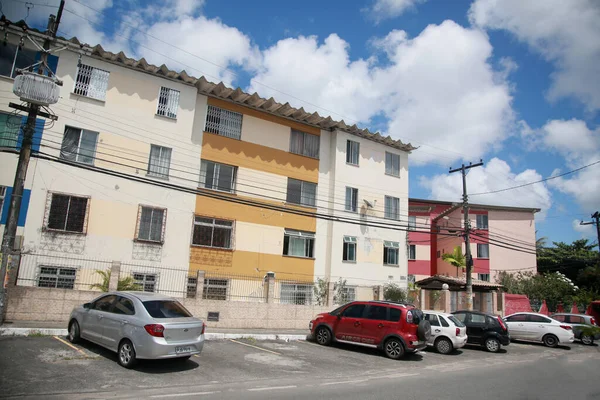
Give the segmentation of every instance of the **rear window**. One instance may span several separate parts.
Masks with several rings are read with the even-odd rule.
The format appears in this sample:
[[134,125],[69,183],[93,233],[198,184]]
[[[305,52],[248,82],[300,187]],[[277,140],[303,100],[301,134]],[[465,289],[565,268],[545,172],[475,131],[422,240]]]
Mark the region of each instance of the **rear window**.
[[179,302],[170,300],[155,300],[151,301],[142,302],[146,310],[147,310],[151,317],[160,319],[161,318],[177,318],[192,317],[192,314],[187,311]]
[[[460,327],[465,327],[465,324],[458,319],[454,316],[448,316],[448,319],[452,322],[453,322],[455,326]],[[464,315],[463,313],[462,315]]]
[[399,321],[399,320],[401,316],[401,310],[396,308],[389,308],[389,321],[395,322]]

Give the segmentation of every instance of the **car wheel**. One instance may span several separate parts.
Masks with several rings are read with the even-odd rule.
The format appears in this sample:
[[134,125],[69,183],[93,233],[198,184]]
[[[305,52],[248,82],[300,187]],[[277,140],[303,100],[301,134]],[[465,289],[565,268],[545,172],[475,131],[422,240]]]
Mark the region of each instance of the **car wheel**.
[[126,368],[132,368],[137,362],[135,350],[133,345],[130,340],[125,339],[119,344],[118,351],[118,363],[122,366]]
[[80,328],[78,323],[75,319],[69,324],[68,337],[69,341],[72,343],[78,343],[80,340]]
[[389,358],[396,360],[402,358],[405,352],[404,347],[402,343],[399,339],[395,338],[391,338],[386,341],[384,345],[384,349],[385,355]]
[[325,346],[329,345],[331,342],[332,338],[331,331],[326,327],[322,326],[318,328],[317,329],[315,337],[318,344]]
[[452,344],[450,340],[446,338],[440,338],[436,340],[435,345],[436,350],[441,354],[447,354],[451,353],[454,349]]
[[484,346],[486,350],[492,353],[496,353],[500,350],[501,346],[498,340],[494,338],[487,338],[485,341]]
[[594,343],[594,337],[588,334],[584,334],[581,336],[581,340],[583,344],[588,345],[593,345]]
[[548,347],[554,348],[558,346],[558,342],[559,342],[557,337],[549,334],[549,335],[544,336],[542,340],[543,340],[544,345],[545,345]]

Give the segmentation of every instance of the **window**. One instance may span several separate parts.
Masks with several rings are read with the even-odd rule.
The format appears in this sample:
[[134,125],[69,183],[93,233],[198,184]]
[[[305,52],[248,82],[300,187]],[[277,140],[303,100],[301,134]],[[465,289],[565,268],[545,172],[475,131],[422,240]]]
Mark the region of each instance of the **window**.
[[515,314],[517,315],[513,315],[507,318],[506,319],[507,322],[523,322],[527,321],[527,315],[525,314]]
[[66,126],[61,148],[60,157],[64,159],[93,165],[95,157],[98,135],[98,133],[96,132]]
[[189,298],[194,298],[196,297],[197,287],[197,278],[195,277],[188,277],[187,280],[187,286],[186,297]]
[[347,140],[346,158],[346,162],[349,164],[355,165],[359,166],[359,155],[360,143],[355,141]]
[[444,327],[448,327],[450,326],[449,324],[444,317],[440,315],[441,316],[438,316],[439,319],[442,326]]
[[355,301],[356,295],[356,288],[352,287],[344,287],[338,292],[339,294],[339,298],[336,298],[336,303],[339,304],[345,304],[349,302]]
[[396,308],[389,308],[389,316],[388,321],[396,322],[399,321],[399,320],[401,316],[401,310]]
[[227,137],[237,139],[241,139],[242,114],[235,112],[223,109],[210,105],[209,104],[207,111],[207,115],[205,131]]
[[569,317],[569,322],[575,324],[585,324],[585,321],[583,317],[579,316],[576,316],[572,315],[570,316]]
[[308,258],[313,258],[313,251],[315,235],[314,233],[298,231],[287,229],[285,229],[284,236],[283,255]]
[[138,286],[140,291],[149,292],[155,292],[157,279],[157,275],[149,273],[133,273],[134,284]]
[[312,303],[313,285],[311,284],[285,284],[281,283],[280,299],[280,303],[302,305],[309,305]]
[[481,258],[485,259],[489,258],[489,244],[477,244],[477,258]]
[[232,249],[233,221],[215,219],[196,216],[194,222],[194,226],[192,244],[202,246],[227,249]]
[[464,322],[466,319],[466,313],[455,313],[454,316],[459,322],[464,323]]
[[471,322],[474,323],[478,323],[485,324],[486,320],[485,315],[475,314],[471,314]]
[[408,216],[408,230],[411,231],[415,231],[416,229],[416,216]]
[[343,245],[343,261],[356,262],[356,254],[357,238],[349,236],[344,236]]
[[201,160],[200,183],[200,187],[233,193],[235,189],[235,183],[237,167],[227,165],[205,160]]
[[461,321],[464,321],[464,314],[460,314],[463,316],[462,320],[455,318],[458,316],[449,316],[448,318],[455,326],[460,327],[465,327],[464,323]]
[[529,315],[529,320],[530,322],[539,323],[551,323],[551,320],[545,317],[537,315]]
[[399,243],[390,241],[384,241],[384,256],[383,263],[386,265],[398,265]]
[[176,119],[177,115],[178,107],[180,96],[180,92],[176,90],[164,87],[161,87],[160,89],[157,107],[157,115],[164,116],[170,118]]
[[409,254],[408,259],[411,260],[416,260],[416,245],[409,245]]
[[440,326],[440,323],[438,319],[437,315],[433,314],[425,314],[424,317],[425,317],[424,319],[429,321],[431,326]]
[[552,316],[553,319],[558,321],[561,322],[566,322],[566,316],[564,315],[556,315]]
[[168,178],[169,174],[171,155],[172,149],[165,147],[155,145],[151,145],[151,148],[148,166],[148,175],[155,177],[164,178]]
[[286,201],[290,203],[298,204],[312,207],[316,207],[316,200],[317,184],[298,180],[292,178],[288,178],[287,193]]
[[173,300],[153,300],[142,302],[145,308],[152,318],[156,318],[160,319],[165,318],[185,318],[192,317],[191,313],[177,301]]
[[114,301],[115,301],[116,297],[115,295],[109,295],[101,298],[95,301],[92,306],[91,309],[95,310],[100,311],[108,312],[111,308]]
[[202,298],[212,300],[227,300],[228,279],[220,279],[208,278],[204,280],[204,284]]
[[133,302],[131,300],[121,296],[118,296],[116,302],[114,303],[113,312],[117,314],[128,315],[133,315],[135,314],[135,310]]
[[166,222],[166,209],[156,208],[145,206],[139,206],[138,219],[137,240],[163,243],[164,233]]
[[358,188],[346,187],[345,209],[346,211],[357,212],[358,208]]
[[87,222],[87,211],[89,202],[88,198],[53,193],[51,196],[51,202],[46,225],[47,229],[52,230],[77,233],[85,233]]
[[388,219],[400,220],[399,219],[399,198],[397,198],[389,196],[385,196],[385,208],[384,217]]
[[489,282],[490,280],[490,274],[485,274],[479,273],[478,275],[478,279],[482,281],[486,281]]
[[385,154],[385,168],[386,174],[399,177],[400,175],[400,155],[387,152]]
[[477,229],[488,229],[488,215],[476,215],[476,225]]
[[375,320],[387,320],[387,307],[383,306],[374,306],[372,305],[368,307],[367,312],[366,318],[368,319]]
[[0,113],[0,147],[15,148],[17,147],[18,143],[20,129],[23,120],[21,116],[14,115],[10,114]]
[[0,75],[14,78],[18,69],[26,68],[32,65],[36,62],[36,58],[37,52],[24,47],[5,42],[0,48]]
[[76,79],[74,90],[73,90],[75,94],[84,96],[103,101],[105,100],[109,76],[109,72],[98,68],[83,64],[79,64]]
[[74,289],[76,274],[76,269],[74,268],[44,266],[41,266],[38,281],[38,287],[66,289]]
[[310,134],[292,129],[291,132],[290,148],[290,152],[314,158],[319,158],[319,152],[320,138],[319,136]]
[[365,308],[365,304],[353,304],[346,308],[342,314],[343,317],[350,318],[362,318]]

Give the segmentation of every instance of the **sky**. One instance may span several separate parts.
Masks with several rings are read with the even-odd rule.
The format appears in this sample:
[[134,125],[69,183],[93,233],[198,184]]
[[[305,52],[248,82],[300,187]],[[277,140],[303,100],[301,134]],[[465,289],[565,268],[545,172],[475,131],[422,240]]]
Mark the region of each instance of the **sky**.
[[[327,116],[419,146],[409,157],[410,197],[460,201],[462,187],[460,174],[448,174],[449,168],[483,160],[484,166],[469,170],[467,183],[471,203],[541,208],[535,219],[538,237],[547,237],[549,241],[571,241],[581,238],[597,239],[594,226],[578,224],[600,208],[600,163],[567,175],[517,189],[495,192],[503,189],[548,178],[600,161],[600,2],[593,0],[554,0],[534,1],[512,0],[340,0],[299,2],[223,0],[67,0],[58,35],[69,38],[75,36],[81,41],[161,65],[255,93]],[[25,19],[30,26],[44,29],[49,13],[56,13],[59,0],[2,0],[2,12],[11,20]]]

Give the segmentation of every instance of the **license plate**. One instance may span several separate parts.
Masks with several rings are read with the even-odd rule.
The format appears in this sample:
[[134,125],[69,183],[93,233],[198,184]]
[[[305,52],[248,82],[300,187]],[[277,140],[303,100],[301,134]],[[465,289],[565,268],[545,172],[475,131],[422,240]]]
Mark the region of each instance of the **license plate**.
[[177,354],[184,353],[188,353],[192,351],[192,347],[188,346],[177,346],[176,348],[175,346],[175,351]]

